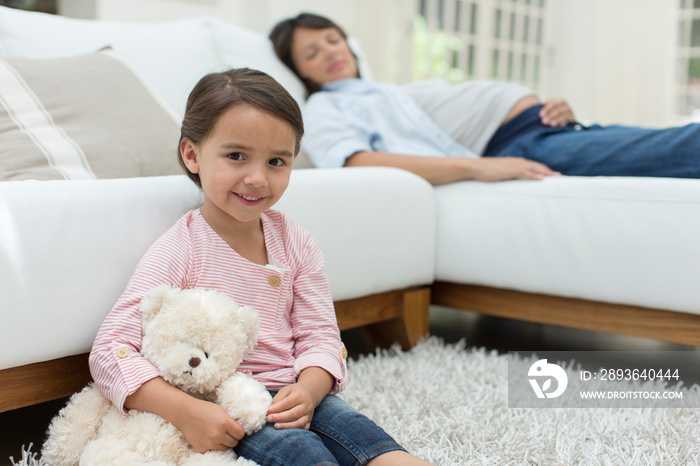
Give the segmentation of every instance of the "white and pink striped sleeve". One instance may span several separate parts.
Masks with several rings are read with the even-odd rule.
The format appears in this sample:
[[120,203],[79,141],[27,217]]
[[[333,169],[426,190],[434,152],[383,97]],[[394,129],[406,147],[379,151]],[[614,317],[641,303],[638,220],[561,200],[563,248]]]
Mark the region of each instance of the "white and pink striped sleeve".
[[341,340],[330,289],[326,274],[322,252],[311,235],[306,233],[299,256],[303,261],[294,282],[294,304],[291,316],[295,342],[295,371],[297,376],[308,367],[321,367],[334,377],[335,383],[331,392],[336,393],[344,389],[347,382],[346,357],[347,353]]
[[106,318],[98,332],[89,359],[89,363],[92,376],[99,390],[125,414],[124,403],[127,397],[137,391],[143,383],[160,375],[159,371],[140,354],[142,329],[140,302],[153,288],[165,284],[181,288],[186,285],[191,253],[191,249],[183,239],[184,232],[178,228],[179,223],[152,246],[140,261],[124,292]]

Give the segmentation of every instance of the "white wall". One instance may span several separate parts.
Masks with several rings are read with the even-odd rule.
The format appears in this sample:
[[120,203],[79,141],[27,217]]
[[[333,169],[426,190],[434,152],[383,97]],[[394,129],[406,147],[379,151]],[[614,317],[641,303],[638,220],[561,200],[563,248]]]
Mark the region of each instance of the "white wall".
[[165,21],[198,16],[211,16],[266,34],[279,20],[296,15],[304,10],[326,16],[338,23],[346,32],[359,40],[371,66],[376,80],[395,81],[399,73],[399,62],[393,58],[399,54],[400,41],[408,39],[410,32],[407,26],[411,24],[414,9],[412,5],[415,0],[198,0],[59,0],[59,13],[69,16],[121,21]]
[[674,50],[677,35],[676,0],[550,0],[551,10],[549,42],[551,49],[546,85],[548,97],[565,97],[573,107],[578,118],[608,124],[617,123],[650,126],[664,126],[676,123],[673,116]]
[[[546,70],[543,97],[564,97],[569,101],[578,119],[609,124],[616,123],[651,126],[664,126],[676,123],[672,112],[674,59],[673,52],[677,35],[676,0],[549,0],[551,12],[548,42],[551,51]],[[417,0],[59,0],[59,11],[73,16],[94,17],[99,19],[133,21],[165,21],[191,16],[209,15],[266,34],[277,21],[304,11],[319,13],[336,21],[361,43],[377,80],[396,82],[409,75],[400,69],[407,66],[410,49],[410,27]]]

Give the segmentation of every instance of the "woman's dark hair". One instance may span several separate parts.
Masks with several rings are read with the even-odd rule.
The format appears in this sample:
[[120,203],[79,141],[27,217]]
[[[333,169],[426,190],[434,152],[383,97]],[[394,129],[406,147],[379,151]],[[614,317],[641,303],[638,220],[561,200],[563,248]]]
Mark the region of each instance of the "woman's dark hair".
[[[228,109],[241,104],[248,104],[281,119],[290,125],[296,136],[295,155],[299,153],[301,139],[304,132],[302,115],[298,104],[280,84],[266,73],[246,68],[242,68],[208,74],[199,80],[189,95],[181,128],[180,143],[187,138],[198,144],[208,136],[220,116]],[[201,187],[201,182],[198,174],[190,173],[179,154],[180,163],[194,183]]]
[[340,33],[344,40],[347,40],[347,36],[343,29],[335,23],[327,18],[310,13],[300,13],[298,16],[281,21],[274,27],[269,36],[273,44],[275,52],[279,59],[302,80],[306,88],[307,96],[312,94],[320,90],[320,85],[300,76],[297,68],[294,63],[292,56],[292,45],[294,32],[297,28],[320,29],[334,28]]

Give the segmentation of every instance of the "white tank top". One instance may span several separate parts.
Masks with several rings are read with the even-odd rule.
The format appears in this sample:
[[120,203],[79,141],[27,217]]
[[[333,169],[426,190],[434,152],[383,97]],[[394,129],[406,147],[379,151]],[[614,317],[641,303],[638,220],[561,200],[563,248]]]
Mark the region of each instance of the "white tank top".
[[475,153],[482,155],[489,141],[514,105],[523,98],[535,94],[531,90],[517,83],[497,81],[470,81],[451,85],[442,80],[433,79],[419,82],[403,84],[399,86],[412,99],[445,131],[453,138]]

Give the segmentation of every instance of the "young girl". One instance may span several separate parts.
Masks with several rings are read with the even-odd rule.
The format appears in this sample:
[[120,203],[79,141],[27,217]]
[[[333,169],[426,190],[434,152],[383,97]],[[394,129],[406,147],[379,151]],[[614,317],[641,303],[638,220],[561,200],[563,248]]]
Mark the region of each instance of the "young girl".
[[[276,81],[260,71],[241,69],[206,75],[194,88],[188,100],[179,145],[181,161],[189,176],[204,192],[204,204],[198,209],[187,213],[149,249],[140,262],[125,291],[100,328],[90,356],[90,369],[98,387],[126,415],[130,409],[156,413],[177,427],[198,452],[234,448],[238,454],[261,464],[300,465],[325,464],[426,464],[410,455],[380,428],[334,395],[346,386],[345,352],[339,334],[321,252],[311,236],[281,213],[269,209],[283,196],[304,129],[298,105]],[[199,287],[224,292],[239,304],[255,306],[261,316],[259,344],[240,366],[274,394],[265,428],[245,438],[243,429],[218,405],[194,398],[172,386],[159,376],[158,370],[140,355],[141,335],[140,301],[153,288],[162,284],[183,288]]]

